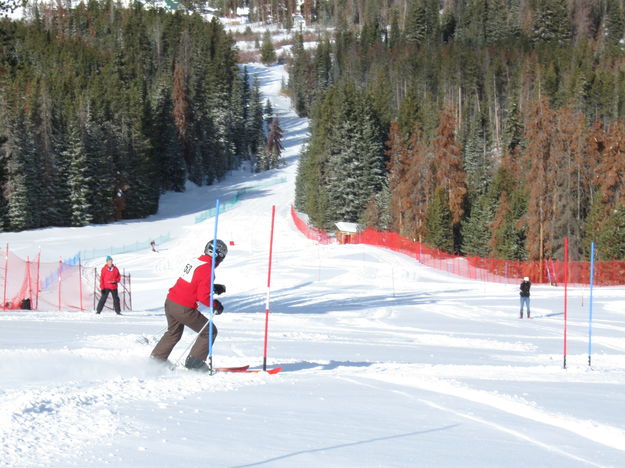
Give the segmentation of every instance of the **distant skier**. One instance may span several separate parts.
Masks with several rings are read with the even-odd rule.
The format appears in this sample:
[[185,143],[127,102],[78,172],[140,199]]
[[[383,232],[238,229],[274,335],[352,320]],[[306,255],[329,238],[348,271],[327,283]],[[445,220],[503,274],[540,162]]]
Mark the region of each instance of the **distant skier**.
[[118,292],[118,284],[121,280],[121,276],[119,270],[113,263],[112,257],[108,256],[106,258],[106,263],[101,270],[100,279],[100,284],[101,296],[96,309],[96,314],[100,314],[107,300],[109,293],[113,296],[114,309],[117,315],[121,315],[120,302]]
[[[185,362],[185,367],[205,371],[210,370],[205,361],[208,355],[208,339],[209,331],[207,325],[208,319],[201,313],[210,309],[210,289],[212,274],[212,257],[215,256],[215,268],[223,261],[228,251],[226,244],[218,239],[214,249],[212,240],[207,243],[204,250],[204,254],[187,262],[184,267],[183,272],[169,292],[165,302],[165,313],[167,320],[168,328],[151,353],[151,357],[160,361],[166,361],[174,347],[182,337],[185,325],[197,332],[201,331]],[[219,300],[214,299],[213,304],[214,314],[218,315],[223,312],[223,307]],[[220,295],[226,291],[226,286],[219,284],[214,284],[214,293]],[[217,329],[213,322],[212,327],[212,338],[214,343],[217,334]]]
[[157,250],[156,244],[154,240],[153,239],[150,243],[151,248],[153,252],[157,252],[158,254],[158,248]]
[[525,304],[527,311],[527,318],[530,318],[530,293],[531,283],[528,277],[524,277],[522,282],[520,285],[520,318],[523,319],[523,309]]

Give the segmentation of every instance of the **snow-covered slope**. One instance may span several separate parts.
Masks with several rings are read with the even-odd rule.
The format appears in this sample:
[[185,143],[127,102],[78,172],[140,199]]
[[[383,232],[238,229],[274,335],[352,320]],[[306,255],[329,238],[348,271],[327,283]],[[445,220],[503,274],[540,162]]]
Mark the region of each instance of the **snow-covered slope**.
[[[285,69],[251,65],[285,130],[286,168],[261,174],[237,171],[216,185],[165,196],[159,213],[150,219],[77,229],[49,229],[0,235],[0,243],[25,256],[41,248],[44,258],[69,257],[79,250],[145,240],[144,250],[114,257],[117,265],[133,274],[133,311],[119,317],[109,312],[97,317],[93,312],[0,312],[0,466],[91,467],[418,467],[625,466],[625,289],[617,288],[594,289],[593,368],[588,368],[588,290],[569,289],[568,368],[563,370],[563,289],[539,286],[532,289],[533,319],[518,320],[518,288],[466,280],[431,270],[402,255],[369,246],[318,245],[304,238],[295,228],[289,216],[297,161],[308,132],[307,121],[296,116],[279,90]],[[196,215],[214,206],[217,198],[226,203],[245,188],[237,204],[219,217],[219,236],[231,244],[229,255],[217,271],[217,281],[227,285],[224,314],[214,319],[220,331],[214,350],[214,365],[262,364],[271,205],[277,206],[267,363],[284,367],[281,374],[198,374],[182,369],[171,371],[148,361],[151,349],[165,327],[162,303],[185,258],[198,254],[214,231],[214,219],[194,224]],[[188,329],[171,356],[172,362],[182,359],[195,334]],[[149,251],[148,240],[166,232],[172,237],[157,253]]]

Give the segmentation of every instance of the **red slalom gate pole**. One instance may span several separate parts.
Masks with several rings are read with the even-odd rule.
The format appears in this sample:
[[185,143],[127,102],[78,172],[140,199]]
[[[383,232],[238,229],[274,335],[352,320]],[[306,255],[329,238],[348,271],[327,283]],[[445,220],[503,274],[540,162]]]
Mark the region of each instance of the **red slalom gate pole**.
[[272,207],[271,229],[270,240],[269,254],[268,271],[267,290],[266,299],[265,322],[264,350],[263,359],[263,371],[266,371],[267,365],[268,326],[269,314],[269,304],[270,294],[271,274],[272,258],[273,242],[274,233],[275,213],[275,204]]
[[37,257],[37,269],[35,295],[36,300],[36,304],[34,308],[34,310],[38,310],[38,303],[40,287],[40,252],[39,250]]
[[563,368],[566,369],[567,347],[567,298],[568,276],[568,238],[565,238],[564,241],[564,347]]

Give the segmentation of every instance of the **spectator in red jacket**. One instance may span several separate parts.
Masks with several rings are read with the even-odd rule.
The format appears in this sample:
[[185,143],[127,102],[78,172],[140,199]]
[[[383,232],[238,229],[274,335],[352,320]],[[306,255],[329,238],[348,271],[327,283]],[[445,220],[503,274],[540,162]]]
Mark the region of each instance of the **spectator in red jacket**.
[[[213,278],[212,265],[212,257],[215,256],[215,268],[221,263],[227,254],[227,246],[223,241],[217,240],[215,249],[212,241],[208,242],[204,250],[204,254],[187,262],[184,267],[182,274],[170,289],[165,302],[165,311],[168,327],[166,331],[151,353],[152,358],[161,361],[166,361],[174,347],[182,337],[185,325],[199,334],[185,362],[185,367],[205,371],[210,370],[205,361],[208,355],[208,339],[209,333],[207,325],[209,320],[203,315],[202,311],[210,310],[211,284]],[[213,299],[213,311],[216,315],[223,313],[223,307],[219,300]],[[213,284],[213,292],[219,295],[226,291],[225,285]],[[217,329],[213,322],[212,327],[212,343],[217,335]]]
[[114,308],[117,315],[121,315],[120,302],[118,292],[118,284],[121,280],[121,276],[119,270],[113,263],[113,259],[108,255],[106,258],[106,263],[101,271],[100,280],[100,284],[101,296],[96,309],[96,314],[100,314],[107,300],[109,293],[113,295]]

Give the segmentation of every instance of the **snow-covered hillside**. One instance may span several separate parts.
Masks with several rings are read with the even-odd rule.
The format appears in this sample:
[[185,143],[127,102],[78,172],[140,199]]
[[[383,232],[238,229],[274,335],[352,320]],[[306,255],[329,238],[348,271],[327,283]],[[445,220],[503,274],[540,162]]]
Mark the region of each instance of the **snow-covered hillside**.
[[[625,288],[607,288],[594,290],[593,367],[588,367],[588,289],[569,289],[568,366],[563,370],[563,290],[549,286],[532,287],[532,320],[518,318],[518,287],[470,281],[431,270],[402,255],[370,246],[317,245],[298,233],[290,218],[297,161],[308,133],[307,121],[296,116],[280,90],[284,68],[250,65],[249,73],[258,77],[284,128],[286,168],[261,174],[238,170],[216,185],[165,196],[158,214],[146,220],[83,228],[51,229],[0,235],[0,245],[9,242],[14,252],[32,256],[40,246],[43,255],[69,257],[79,250],[146,240],[168,232],[172,239],[155,253],[148,248],[113,258],[116,264],[133,274],[133,310],[118,317],[111,313],[38,311],[0,312],[0,466],[21,467],[416,467],[625,466]],[[198,255],[214,231],[214,218],[195,224],[195,216],[245,189],[237,204],[219,217],[219,237],[232,244],[227,258],[217,271],[217,281],[227,285],[224,314],[214,319],[220,331],[213,351],[216,366],[249,364],[258,369],[262,363],[271,207],[277,206],[269,328],[268,365],[284,367],[280,374],[200,374],[180,369],[172,371],[150,362],[148,355],[165,326],[162,304],[186,257]],[[188,329],[170,359],[181,361],[195,334]]]

